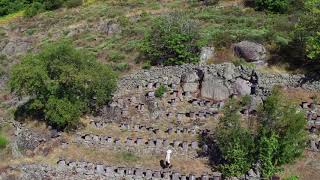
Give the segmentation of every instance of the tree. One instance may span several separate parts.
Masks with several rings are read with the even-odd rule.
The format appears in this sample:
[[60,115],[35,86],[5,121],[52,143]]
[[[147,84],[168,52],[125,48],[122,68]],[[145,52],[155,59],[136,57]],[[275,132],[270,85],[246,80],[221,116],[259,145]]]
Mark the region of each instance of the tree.
[[151,30],[146,33],[143,43],[142,50],[146,56],[151,62],[154,66],[155,64],[174,65],[180,65],[186,63],[195,63],[199,61],[199,55],[200,49],[197,45],[197,41],[199,38],[199,34],[195,22],[191,20],[184,15],[175,13],[157,18],[153,23]]
[[[276,170],[272,166],[276,167],[280,167],[282,165],[293,162],[297,158],[301,156],[304,150],[306,141],[306,133],[305,129],[306,123],[305,113],[299,109],[298,109],[296,105],[289,100],[279,88],[276,88],[272,90],[272,95],[268,97],[259,111],[258,116],[258,120],[260,123],[260,128],[257,139],[259,139],[259,144],[266,147],[268,150],[261,148],[258,150],[258,154],[265,158],[259,159],[262,163],[267,165],[262,169],[266,174],[263,175],[269,177]],[[273,157],[268,157],[271,153]]]
[[239,113],[241,106],[245,106],[249,98],[245,97],[240,101],[232,99],[225,105],[223,115],[219,121],[219,125],[216,129],[217,134],[216,137],[218,146],[222,154],[224,161],[219,167],[222,172],[225,176],[240,176],[247,172],[252,166],[255,163],[259,163],[261,172],[264,177],[269,177],[275,174],[282,165],[292,162],[302,155],[305,147],[306,139],[306,129],[305,131],[306,122],[305,113],[289,100],[279,88],[275,88],[270,96],[266,98],[263,104],[259,109],[256,119],[258,123],[258,129],[253,134],[246,128],[241,126],[240,121],[241,117]]
[[304,1],[304,7],[305,11],[301,14],[299,18],[300,20],[297,26],[294,35],[295,33],[295,40],[298,40],[300,43],[303,51],[305,55],[308,59],[315,60],[320,60],[320,12],[319,8],[320,4],[320,0],[308,0]]
[[276,12],[283,13],[287,11],[289,7],[289,0],[255,0],[255,4],[257,9],[260,10],[267,10],[272,12]]
[[239,104],[236,100],[232,99],[225,105],[223,113],[225,114],[220,119],[218,128],[216,129],[217,133],[217,143],[219,148],[222,154],[224,160],[224,164],[220,165],[220,169],[225,176],[241,176],[250,169],[253,162],[253,155],[252,151],[254,150],[254,144],[253,137],[247,129],[241,127],[240,122],[241,117],[239,113],[240,108]]
[[30,96],[29,102],[25,104],[30,112],[34,112],[38,114],[43,114],[45,120],[50,124],[58,128],[75,127],[81,114],[95,110],[110,100],[112,93],[116,87],[116,76],[109,66],[99,64],[92,55],[82,50],[75,49],[67,40],[49,45],[48,45],[37,54],[30,54],[25,57],[21,63],[16,65],[12,68],[12,72],[9,84],[10,84],[11,90],[19,96]]

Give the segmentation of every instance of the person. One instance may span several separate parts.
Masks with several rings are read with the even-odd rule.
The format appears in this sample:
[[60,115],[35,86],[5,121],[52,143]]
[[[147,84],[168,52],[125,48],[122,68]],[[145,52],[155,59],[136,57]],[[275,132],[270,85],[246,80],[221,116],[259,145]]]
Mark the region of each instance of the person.
[[167,150],[166,154],[165,163],[165,167],[167,168],[171,168],[172,166],[170,161],[172,150],[168,149],[170,150]]

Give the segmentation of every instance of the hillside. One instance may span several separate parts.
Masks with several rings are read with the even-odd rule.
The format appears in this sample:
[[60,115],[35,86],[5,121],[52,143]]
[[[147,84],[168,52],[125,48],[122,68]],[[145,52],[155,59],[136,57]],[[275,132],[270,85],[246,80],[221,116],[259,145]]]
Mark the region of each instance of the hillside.
[[[312,180],[320,176],[319,104],[320,84],[318,72],[320,56],[319,49],[319,1],[300,1],[280,0],[288,3],[286,7],[278,5],[265,5],[263,0],[203,0],[88,0],[80,1],[64,0],[53,8],[48,8],[51,1],[23,1],[21,5],[10,6],[10,11],[5,11],[6,1],[0,1],[0,179],[171,179],[175,180],[210,179],[256,179],[271,178]],[[171,168],[165,167],[166,153],[171,150]]]

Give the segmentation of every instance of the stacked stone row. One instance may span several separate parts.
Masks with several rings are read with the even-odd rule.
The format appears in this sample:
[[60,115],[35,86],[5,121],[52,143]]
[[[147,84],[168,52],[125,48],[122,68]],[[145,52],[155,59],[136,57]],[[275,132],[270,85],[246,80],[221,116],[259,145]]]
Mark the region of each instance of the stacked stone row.
[[82,135],[77,133],[76,143],[84,144],[88,145],[99,146],[114,148],[126,148],[129,150],[134,150],[141,153],[147,153],[154,152],[163,153],[169,148],[179,152],[180,154],[192,156],[197,154],[196,150],[200,149],[199,143],[196,141],[189,142],[176,140],[170,141],[166,139],[150,139],[146,140],[142,138],[134,138],[128,137],[124,142],[119,139],[121,138],[115,138],[111,136],[96,135],[92,134],[86,134]]
[[[182,127],[170,127],[163,131],[163,133],[164,133],[170,134],[169,135],[174,133],[177,134],[182,134],[197,135],[201,134],[208,133],[211,131],[207,129],[201,129]],[[138,132],[150,132],[156,134],[157,134],[161,131],[159,128],[151,127],[153,126],[148,126],[137,124],[133,124],[121,123],[118,127],[122,130]],[[104,128],[113,123],[107,122],[95,122],[93,121],[89,123],[95,128]]]
[[169,179],[174,180],[197,180],[195,179],[208,180],[210,179],[215,180],[221,180],[221,173],[217,172],[211,174],[207,174],[199,176],[193,174],[185,175],[178,172],[169,171],[163,170],[155,170],[139,168],[125,167],[118,167],[102,164],[104,163],[96,163],[81,161],[75,161],[62,159],[57,162],[59,168],[68,168],[75,169],[76,172],[88,175],[98,174],[99,175],[105,176],[109,178],[115,178],[119,179],[123,177],[127,179],[158,179],[165,180]]

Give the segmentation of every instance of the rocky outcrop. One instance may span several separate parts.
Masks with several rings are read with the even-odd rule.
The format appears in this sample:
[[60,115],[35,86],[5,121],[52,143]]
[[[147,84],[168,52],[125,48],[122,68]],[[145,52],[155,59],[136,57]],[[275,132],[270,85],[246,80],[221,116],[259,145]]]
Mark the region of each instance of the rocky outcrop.
[[17,55],[25,53],[30,49],[31,45],[31,41],[26,39],[13,39],[6,43],[3,47],[1,52],[2,54],[10,56]]
[[225,84],[223,80],[218,77],[214,76],[213,74],[205,73],[205,75],[201,85],[201,97],[211,99],[218,101],[221,101],[227,99],[230,95],[229,89],[228,88]]
[[[153,67],[149,70],[141,70],[127,76],[121,78],[118,83],[118,89],[114,96],[120,96],[148,86],[148,84],[164,84],[173,87],[182,85],[186,82],[193,82],[192,78],[198,79],[195,76],[195,71],[199,77],[199,89],[205,97],[212,98],[223,99],[229,95],[238,93],[243,94],[247,94],[250,86],[251,93],[260,96],[264,96],[269,94],[273,86],[278,85],[293,88],[301,87],[302,89],[314,91],[320,91],[320,80],[310,80],[305,75],[299,74],[294,75],[283,73],[268,73],[260,72],[254,69],[242,66],[235,66],[229,63],[224,64],[210,65],[197,65],[187,64],[179,66]],[[194,87],[184,87],[190,89],[195,90]],[[229,89],[225,92],[224,92],[227,88]]]
[[262,45],[254,42],[247,41],[243,41],[233,45],[233,48],[234,52],[238,57],[243,58],[247,61],[252,62],[254,62],[265,61],[267,57],[267,52],[266,48]]

